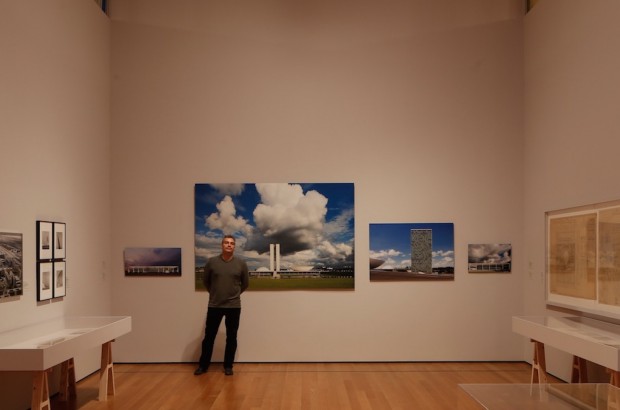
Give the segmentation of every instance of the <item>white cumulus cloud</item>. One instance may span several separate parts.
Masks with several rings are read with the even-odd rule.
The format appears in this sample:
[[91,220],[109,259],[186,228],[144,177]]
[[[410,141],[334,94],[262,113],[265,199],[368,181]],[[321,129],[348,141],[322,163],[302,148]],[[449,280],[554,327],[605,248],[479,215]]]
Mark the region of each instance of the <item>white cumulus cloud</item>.
[[327,211],[327,198],[318,192],[313,190],[303,193],[301,186],[297,184],[275,183],[268,183],[264,184],[256,184],[256,188],[261,198],[261,202],[256,207],[253,214],[255,223],[261,237],[254,237],[253,248],[263,252],[269,243],[281,243],[281,253],[284,255],[313,248],[317,246],[322,239]]
[[222,195],[229,195],[233,196],[241,194],[244,190],[245,184],[233,184],[230,183],[226,184],[209,184]]
[[205,224],[210,230],[220,230],[225,234],[233,234],[239,232],[247,234],[251,231],[251,227],[245,218],[236,215],[236,209],[231,197],[227,195],[223,199],[223,200],[216,205],[218,212],[213,213],[206,217]]

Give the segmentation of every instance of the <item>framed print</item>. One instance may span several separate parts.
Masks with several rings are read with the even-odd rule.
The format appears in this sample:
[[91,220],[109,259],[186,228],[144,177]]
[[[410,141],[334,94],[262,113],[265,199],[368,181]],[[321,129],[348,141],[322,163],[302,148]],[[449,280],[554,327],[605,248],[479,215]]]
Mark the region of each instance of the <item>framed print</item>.
[[0,298],[15,296],[23,294],[23,269],[22,248],[23,241],[21,233],[14,233],[0,232]]
[[454,223],[374,223],[369,226],[370,249],[369,257],[370,281],[423,281],[454,280]]
[[53,281],[54,288],[54,297],[59,298],[65,296],[67,293],[67,286],[66,288],[67,280],[67,263],[64,261],[54,261],[54,283]]
[[620,200],[548,212],[546,214],[546,235],[547,258],[546,265],[546,295],[548,304],[565,307],[612,318],[620,319],[620,258],[616,257],[620,254]]
[[510,273],[512,260],[512,248],[511,244],[468,244],[468,273]]
[[57,260],[60,259],[65,259],[66,255],[66,223],[53,222],[53,259]]
[[37,260],[51,260],[53,256],[53,223],[44,221],[37,221]]
[[207,260],[220,254],[222,238],[229,233],[236,238],[235,255],[246,261],[250,276],[249,290],[354,290],[354,183],[278,183],[267,182],[263,183],[195,184],[195,248],[195,289],[199,291],[206,290],[203,283],[204,269]]
[[38,262],[37,271],[37,300],[40,301],[51,299],[53,295],[53,262]]
[[181,248],[128,248],[124,250],[124,264],[126,276],[181,276],[182,256]]

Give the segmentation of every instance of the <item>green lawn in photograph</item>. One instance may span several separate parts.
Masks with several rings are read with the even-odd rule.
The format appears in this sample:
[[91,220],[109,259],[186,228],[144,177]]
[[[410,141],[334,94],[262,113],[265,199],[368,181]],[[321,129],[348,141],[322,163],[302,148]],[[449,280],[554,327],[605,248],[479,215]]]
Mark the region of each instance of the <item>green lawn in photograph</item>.
[[350,277],[348,278],[290,278],[282,279],[260,278],[250,278],[249,290],[302,290],[325,289],[354,289],[354,278]]
[[[354,277],[328,278],[284,278],[278,279],[250,277],[249,290],[318,290],[322,289],[326,290],[333,289],[354,289]],[[200,291],[206,291],[201,277],[196,274],[195,281],[195,290]]]

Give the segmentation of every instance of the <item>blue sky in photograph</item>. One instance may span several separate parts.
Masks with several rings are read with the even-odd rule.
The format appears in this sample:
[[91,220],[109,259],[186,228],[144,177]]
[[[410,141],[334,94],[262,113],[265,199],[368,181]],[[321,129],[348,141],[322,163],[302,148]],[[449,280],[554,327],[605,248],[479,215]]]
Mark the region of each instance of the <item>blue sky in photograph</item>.
[[250,184],[195,184],[195,242],[196,266],[203,266],[208,257],[219,254],[222,234],[233,234],[237,239],[236,254],[245,258],[250,270],[269,267],[268,252],[270,243],[280,243],[283,268],[298,266],[327,266],[335,267],[353,263],[354,219],[354,185],[350,183],[318,183],[306,184],[284,183]]
[[386,223],[384,224],[370,224],[369,240],[370,242],[370,258],[378,259],[385,261],[379,268],[381,269],[403,268],[411,265],[411,236],[410,231],[413,229],[432,229],[432,237],[433,267],[445,267],[449,266],[454,267],[454,227],[453,223]]

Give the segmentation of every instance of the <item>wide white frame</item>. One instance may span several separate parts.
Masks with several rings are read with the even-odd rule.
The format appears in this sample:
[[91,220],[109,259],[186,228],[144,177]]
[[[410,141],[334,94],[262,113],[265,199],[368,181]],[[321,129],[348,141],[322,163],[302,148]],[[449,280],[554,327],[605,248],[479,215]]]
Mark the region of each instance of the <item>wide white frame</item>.
[[[601,203],[549,212],[545,213],[546,219],[546,261],[545,268],[546,276],[546,300],[547,304],[616,319],[620,319],[620,306],[605,304],[600,302],[601,281],[599,269],[600,249],[601,242],[599,236],[599,217],[601,212],[616,209],[620,209],[620,200]],[[558,294],[551,291],[551,274],[550,270],[551,258],[551,245],[550,243],[552,234],[551,229],[551,221],[558,218],[568,218],[588,215],[589,214],[596,215],[596,267],[595,276],[596,296],[592,299]]]

